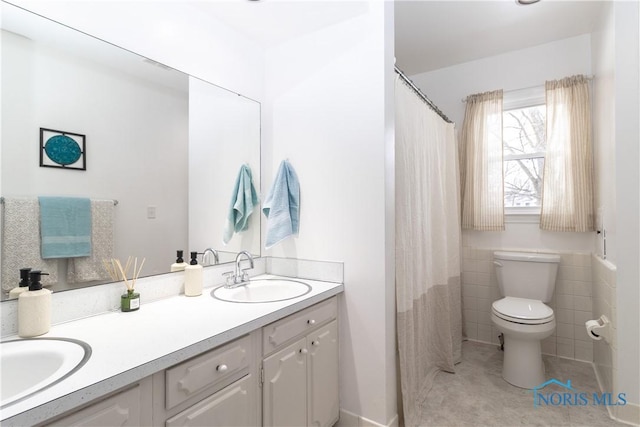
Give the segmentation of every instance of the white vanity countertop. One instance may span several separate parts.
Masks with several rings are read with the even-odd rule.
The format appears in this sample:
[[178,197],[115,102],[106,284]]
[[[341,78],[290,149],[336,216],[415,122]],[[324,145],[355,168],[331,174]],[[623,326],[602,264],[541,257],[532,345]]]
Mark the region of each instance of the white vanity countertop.
[[[92,354],[85,366],[63,381],[28,398],[0,410],[0,417],[3,426],[16,425],[31,425],[63,413],[86,402],[102,396],[157,372],[264,326],[270,323],[342,292],[343,284],[295,278],[312,286],[311,292],[298,298],[270,303],[234,303],[221,301],[212,297],[210,292],[215,288],[205,288],[202,295],[197,297],[187,297],[181,295],[145,304],[143,299],[140,310],[127,313],[116,311],[52,326],[51,331],[41,337],[75,338],[84,341],[92,347]],[[270,275],[262,275],[255,278],[282,277]],[[2,339],[9,340],[19,338],[14,336]]]

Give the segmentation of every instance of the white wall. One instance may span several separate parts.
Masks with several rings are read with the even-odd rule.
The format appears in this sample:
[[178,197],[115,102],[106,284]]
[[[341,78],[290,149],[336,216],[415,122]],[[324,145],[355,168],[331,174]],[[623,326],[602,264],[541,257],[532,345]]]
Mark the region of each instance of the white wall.
[[[501,89],[508,91],[543,85],[546,80],[558,79],[577,74],[591,75],[591,59],[590,36],[587,34],[534,47],[511,52],[412,76],[410,77],[436,105],[456,123],[456,130],[460,130],[463,122],[465,105],[461,100],[472,94]],[[497,248],[501,247],[529,249],[593,251],[594,235],[590,233],[562,233],[543,231],[539,229],[537,223],[509,222],[503,232],[482,232],[463,230],[463,245],[481,248]]]
[[593,84],[593,120],[595,205],[599,208],[601,228],[606,232],[607,254],[609,261],[604,261],[605,243],[604,234],[598,234],[595,251],[596,256],[592,256],[592,284],[593,306],[592,319],[605,315],[611,320],[612,340],[608,343],[604,340],[594,342],[593,360],[598,379],[603,391],[613,393],[617,388],[617,380],[614,376],[613,367],[617,362],[617,331],[618,323],[616,305],[616,267],[610,261],[615,261],[616,213],[616,192],[611,190],[616,186],[615,159],[616,152],[615,135],[615,24],[613,3],[605,3],[602,12],[592,35],[592,56],[594,77]]
[[[640,114],[639,72],[640,68],[639,49],[639,2],[614,2],[615,74],[615,110],[616,196],[616,222],[617,234],[616,238],[615,263],[617,267],[618,351],[618,370],[617,374],[619,391],[628,393],[628,400],[638,405],[640,400],[640,307],[640,198],[637,190],[640,186],[639,172],[640,156],[640,123],[638,119]],[[640,408],[636,407],[636,423],[640,414]]]
[[263,183],[267,191],[281,160],[288,158],[298,174],[301,190],[300,237],[290,239],[263,253],[267,255],[345,262],[345,291],[340,310],[341,409],[385,426],[396,416],[395,347],[395,313],[393,305],[393,240],[389,241],[388,225],[393,226],[393,213],[386,213],[391,195],[385,170],[388,161],[387,152],[393,141],[393,101],[386,98],[393,93],[393,5],[372,1],[362,3],[362,12],[359,16],[298,38],[268,50],[266,60],[266,102],[263,111]]
[[[606,257],[615,264],[616,256],[616,192],[611,190],[616,187],[616,175],[615,112],[615,48],[613,3],[605,3],[599,22],[592,35],[592,55],[594,79],[593,84],[593,122],[595,206],[600,214],[600,222],[606,234]],[[597,236],[595,253],[600,256],[604,256],[604,233]]]

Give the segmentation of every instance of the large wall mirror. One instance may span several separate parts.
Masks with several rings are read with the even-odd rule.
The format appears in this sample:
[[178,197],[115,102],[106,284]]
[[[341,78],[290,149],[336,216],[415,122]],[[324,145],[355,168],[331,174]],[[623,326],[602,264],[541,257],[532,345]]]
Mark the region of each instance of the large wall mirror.
[[[77,258],[44,260],[38,265],[30,265],[34,257],[40,258],[39,225],[38,212],[27,209],[40,196],[83,197],[102,204],[112,200],[112,208],[107,208],[106,230],[112,229],[112,235],[106,237],[107,245],[112,244],[112,256],[123,260],[130,256],[146,259],[141,276],[167,273],[175,260],[176,250],[183,249],[186,262],[190,251],[203,252],[207,247],[218,251],[220,263],[232,261],[240,249],[260,256],[260,223],[259,206],[255,207],[246,230],[237,234],[224,246],[223,234],[238,173],[243,164],[250,167],[256,192],[260,192],[260,103],[188,75],[2,1],[2,71],[1,164],[0,191],[3,198],[2,219],[2,299],[19,282],[19,267],[36,267],[57,272],[49,286],[57,291],[110,282],[109,276],[87,278],[74,273],[82,261]],[[39,159],[42,152],[41,129],[55,130],[70,137],[84,136],[83,169],[57,163],[42,166]],[[101,243],[93,229],[92,254],[101,254]],[[45,143],[56,133],[44,133]],[[16,217],[14,212],[28,212]]]

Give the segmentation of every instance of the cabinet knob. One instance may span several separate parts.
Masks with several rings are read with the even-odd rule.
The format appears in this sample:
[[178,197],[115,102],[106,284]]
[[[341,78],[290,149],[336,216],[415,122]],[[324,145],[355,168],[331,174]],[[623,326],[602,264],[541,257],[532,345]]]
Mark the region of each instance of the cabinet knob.
[[313,325],[317,322],[313,319],[310,319],[306,322],[310,325]]
[[305,348],[303,348],[298,351],[302,354],[307,354],[308,352],[309,351]]
[[219,372],[223,372],[227,371],[228,368],[227,365],[223,364],[219,365],[218,365],[216,369]]
[[320,341],[319,341],[315,340],[317,341],[312,341],[312,345],[314,346],[318,346],[320,345]]

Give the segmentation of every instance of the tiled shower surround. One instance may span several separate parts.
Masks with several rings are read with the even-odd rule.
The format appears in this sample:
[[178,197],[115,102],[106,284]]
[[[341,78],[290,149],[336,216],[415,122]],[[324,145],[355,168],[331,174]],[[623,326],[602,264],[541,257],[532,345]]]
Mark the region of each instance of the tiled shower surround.
[[589,362],[594,361],[594,341],[586,334],[585,321],[593,319],[592,266],[592,254],[582,253],[523,249],[495,248],[479,248],[464,246],[463,250],[462,279],[464,335],[470,340],[498,344],[498,332],[491,320],[491,304],[502,297],[499,292],[493,261],[493,251],[504,251],[558,253],[561,257],[553,299],[548,305],[553,308],[556,319],[556,328],[554,334],[542,342],[542,353]]

